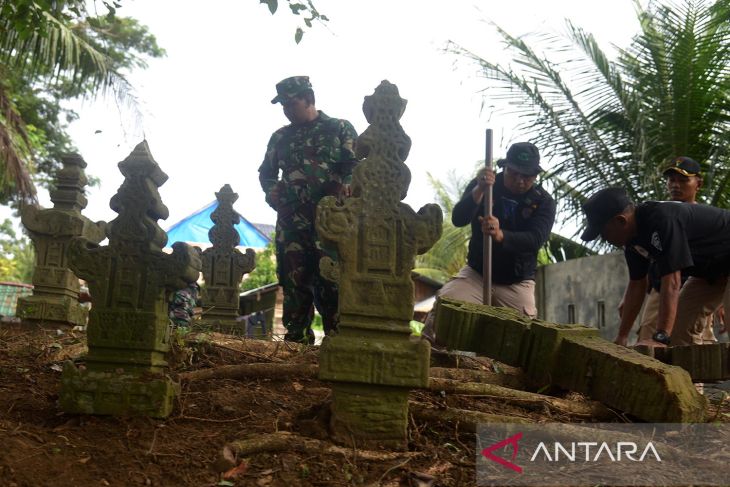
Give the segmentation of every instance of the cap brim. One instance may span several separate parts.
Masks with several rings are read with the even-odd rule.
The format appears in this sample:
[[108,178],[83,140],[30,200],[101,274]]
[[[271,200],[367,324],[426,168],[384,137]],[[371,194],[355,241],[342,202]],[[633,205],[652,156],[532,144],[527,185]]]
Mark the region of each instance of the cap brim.
[[581,239],[584,241],[590,241],[595,240],[599,236],[601,229],[600,227],[594,227],[589,224],[581,235]]
[[685,170],[679,167],[674,166],[676,167],[671,167],[666,169],[663,173],[664,176],[667,176],[669,173],[674,172],[678,173],[687,177],[697,176],[699,174],[697,173],[692,173]]
[[271,104],[275,104],[284,101],[285,98],[280,95],[278,95],[271,100]]
[[537,167],[528,169],[524,167],[511,163],[504,159],[498,160],[498,165],[501,161],[502,165],[499,167],[509,167],[514,170],[521,173],[530,175],[535,176],[539,174],[544,171],[539,164]]

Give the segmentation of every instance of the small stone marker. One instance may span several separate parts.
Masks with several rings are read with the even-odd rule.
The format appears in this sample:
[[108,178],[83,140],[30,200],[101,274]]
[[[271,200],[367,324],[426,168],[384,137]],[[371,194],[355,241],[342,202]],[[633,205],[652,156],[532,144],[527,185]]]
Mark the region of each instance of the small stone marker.
[[233,209],[233,204],[238,198],[238,194],[233,192],[229,184],[225,184],[216,195],[218,206],[211,215],[214,225],[209,231],[209,238],[213,245],[202,253],[202,269],[205,285],[202,290],[202,300],[205,310],[202,321],[225,331],[238,331],[241,335],[246,335],[246,321],[235,321],[239,314],[239,286],[244,274],[252,271],[255,267],[255,252],[249,248],[244,255],[237,247],[240,242],[240,236],[234,226],[240,222],[240,215]]
[[331,431],[334,440],[349,445],[384,445],[393,448],[405,448],[407,444],[408,393],[411,388],[427,387],[430,349],[427,342],[410,339],[409,323],[413,314],[414,290],[411,275],[416,255],[426,252],[440,237],[442,228],[442,211],[436,204],[426,205],[417,213],[401,201],[406,195],[410,181],[410,171],[404,163],[412,144],[399,122],[407,104],[393,84],[383,80],[372,96],[365,96],[363,111],[370,125],[357,139],[357,156],[364,159],[355,167],[353,174],[353,196],[341,204],[333,197],[326,197],[318,205],[316,224],[321,240],[338,248],[338,263],[324,257],[320,264],[323,274],[338,282],[340,323],[338,335],[325,337],[320,350],[320,379],[333,382],[333,399]]
[[67,260],[67,251],[70,241],[75,237],[83,237],[95,244],[105,239],[105,222],[93,222],[80,213],[88,205],[84,192],[87,180],[84,170],[87,164],[80,155],[74,154],[63,158],[63,168],[57,172],[54,182],[54,187],[50,192],[51,201],[55,204],[52,209],[43,209],[36,205],[25,206],[21,213],[21,220],[35,248],[36,260],[33,276],[34,294],[18,299],[17,314],[26,323],[44,323],[54,325],[85,326],[88,316],[88,309],[79,303],[79,280],[69,267]]
[[170,325],[167,310],[166,293],[180,289],[197,280],[200,272],[199,250],[184,243],[174,243],[172,255],[162,252],[168,238],[156,220],[168,218],[168,209],[161,201],[158,189],[168,178],[151,156],[147,143],[143,140],[118,167],[126,179],[110,202],[111,208],[120,215],[108,225],[109,246],[99,246],[83,238],[73,238],[69,248],[69,265],[77,275],[88,281],[92,298],[92,306],[87,332],[89,352],[85,359],[85,367],[77,367],[71,362],[66,363],[63,370],[60,403],[64,412],[94,414],[168,416],[172,409],[176,385],[165,373],[167,364],[164,357],[170,346]]

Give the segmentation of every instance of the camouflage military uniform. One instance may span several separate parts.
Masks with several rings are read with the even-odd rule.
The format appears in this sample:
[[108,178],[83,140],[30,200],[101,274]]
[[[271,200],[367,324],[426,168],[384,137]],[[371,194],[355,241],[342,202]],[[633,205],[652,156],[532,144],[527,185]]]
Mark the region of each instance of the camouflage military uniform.
[[313,336],[310,328],[315,305],[322,316],[325,332],[329,333],[337,328],[338,295],[336,285],[320,276],[319,261],[325,255],[335,258],[333,250],[323,248],[318,239],[314,224],[317,204],[325,195],[338,195],[344,183],[348,183],[355,157],[353,145],[357,135],[349,121],[329,117],[319,110],[315,120],[301,124],[291,124],[276,131],[269,140],[265,158],[259,169],[259,179],[268,204],[277,211],[276,240],[277,274],[284,293],[283,323],[287,330],[286,340],[312,342]]
[[189,327],[193,319],[195,307],[199,298],[199,288],[196,282],[191,285],[175,292],[168,306],[170,320],[173,328],[182,327]]

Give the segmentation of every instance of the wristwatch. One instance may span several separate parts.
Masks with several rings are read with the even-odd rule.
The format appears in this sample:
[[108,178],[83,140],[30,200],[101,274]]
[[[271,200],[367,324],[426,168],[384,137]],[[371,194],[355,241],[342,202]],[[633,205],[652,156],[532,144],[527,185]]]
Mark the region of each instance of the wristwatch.
[[669,345],[670,343],[670,336],[663,330],[658,330],[653,334],[652,339],[655,341],[661,343],[665,345]]

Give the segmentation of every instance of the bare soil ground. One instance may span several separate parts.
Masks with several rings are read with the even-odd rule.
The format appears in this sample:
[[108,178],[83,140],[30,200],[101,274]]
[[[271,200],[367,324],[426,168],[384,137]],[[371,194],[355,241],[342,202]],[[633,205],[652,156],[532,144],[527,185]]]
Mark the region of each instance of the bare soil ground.
[[[220,473],[218,457],[227,442],[283,431],[328,442],[321,414],[330,392],[326,384],[310,378],[237,380],[217,379],[184,383],[174,414],[163,420],[136,417],[122,418],[63,414],[58,405],[61,366],[65,360],[77,358],[84,352],[84,332],[59,332],[3,324],[0,328],[0,487],[43,486],[332,486],[343,485],[428,486],[475,485],[475,437],[456,422],[410,420],[408,453],[366,460],[354,450],[335,452],[327,450],[253,453],[238,461],[235,471]],[[254,363],[317,364],[318,348],[235,338],[213,334],[196,334],[175,351],[172,374],[224,365]],[[415,391],[410,395],[413,401],[443,409],[458,408],[511,416],[539,422],[578,421],[568,416],[507,404],[499,398]],[[438,365],[509,373],[513,371],[482,358],[439,359]],[[715,419],[729,421],[730,409],[728,404],[709,412]],[[584,400],[575,394],[567,396],[574,401]]]

